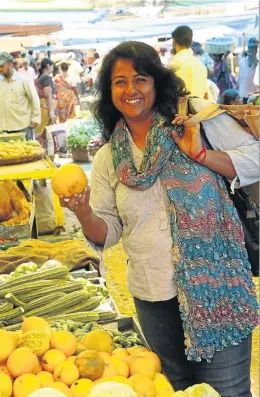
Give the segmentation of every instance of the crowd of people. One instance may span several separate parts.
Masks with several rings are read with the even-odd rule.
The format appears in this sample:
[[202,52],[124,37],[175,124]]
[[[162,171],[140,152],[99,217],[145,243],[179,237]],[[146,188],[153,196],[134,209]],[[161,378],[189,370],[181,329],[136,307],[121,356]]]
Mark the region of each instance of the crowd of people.
[[[16,102],[0,107],[0,130],[11,132],[26,129],[29,138],[34,135],[46,149],[46,126],[56,122],[62,123],[71,118],[75,117],[75,105],[79,104],[80,97],[87,88],[92,93],[98,79],[98,75],[102,64],[102,59],[98,53],[94,53],[94,59],[91,65],[87,65],[83,55],[79,61],[73,52],[69,52],[67,60],[54,63],[49,49],[43,59],[37,58],[32,50],[26,51],[24,50],[21,57],[13,59],[10,54],[2,52],[0,63],[0,89],[3,94],[1,101],[5,102],[7,87],[6,80],[12,83],[12,91],[18,91],[22,81],[27,81],[24,86],[30,87],[30,97],[26,94],[22,97],[16,96]],[[193,41],[193,31],[187,26],[179,26],[172,33],[173,47],[170,52],[162,47],[157,51],[163,65],[168,68],[173,69],[184,82],[187,90],[191,95],[207,99],[214,103],[229,104],[236,104],[259,101],[258,89],[259,85],[258,76],[258,61],[257,57],[258,41],[254,38],[250,38],[248,42],[248,51],[240,55],[239,70],[237,77],[231,72],[228,60],[229,54],[209,54],[205,51],[200,43]],[[28,111],[33,121],[28,124],[28,115],[23,114],[14,122],[15,117],[12,113],[19,109],[25,109],[25,98],[28,98]],[[6,107],[8,108],[5,114],[1,114]],[[33,118],[37,108],[38,116]],[[23,98],[23,105],[19,102]],[[30,109],[34,109],[33,113]]]

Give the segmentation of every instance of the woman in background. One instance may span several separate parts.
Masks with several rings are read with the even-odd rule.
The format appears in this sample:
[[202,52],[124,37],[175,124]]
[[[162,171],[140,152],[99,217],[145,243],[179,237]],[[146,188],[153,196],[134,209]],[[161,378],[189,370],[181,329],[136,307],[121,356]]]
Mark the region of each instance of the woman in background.
[[50,125],[56,117],[55,112],[56,107],[57,103],[55,96],[55,86],[52,79],[50,75],[53,70],[53,62],[48,58],[44,58],[41,62],[41,66],[38,72],[39,73],[37,78],[35,81],[36,88],[40,99],[41,109],[41,122],[39,126],[35,130],[36,135],[36,139],[39,141],[43,148],[47,148],[46,126]]
[[220,104],[225,105],[241,105],[242,103],[242,99],[238,91],[234,89],[229,89],[225,91],[224,91],[221,96],[219,102]]
[[76,84],[73,80],[68,74],[69,65],[66,63],[62,63],[60,67],[61,69],[61,73],[56,75],[54,79],[57,95],[57,111],[58,117],[60,122],[64,122],[70,118],[75,117],[75,96],[78,100],[78,94],[76,88]]

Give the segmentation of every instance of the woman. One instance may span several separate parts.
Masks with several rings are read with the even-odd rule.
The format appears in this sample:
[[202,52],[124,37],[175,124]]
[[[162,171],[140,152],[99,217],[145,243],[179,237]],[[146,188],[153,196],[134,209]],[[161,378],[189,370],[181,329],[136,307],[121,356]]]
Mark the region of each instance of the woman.
[[237,84],[235,78],[229,70],[228,64],[226,59],[228,54],[210,54],[210,55],[214,62],[214,69],[213,76],[211,76],[212,81],[217,85],[220,91],[220,96],[225,90],[230,89],[235,89],[237,88]]
[[64,122],[70,118],[75,117],[75,96],[78,98],[76,87],[76,83],[73,83],[73,81],[68,75],[68,71],[69,67],[67,63],[62,63],[60,67],[61,69],[61,73],[55,76],[54,81],[56,89],[57,95],[57,107],[58,117],[60,122]]
[[[101,251],[118,243],[121,237],[129,258],[128,269],[128,287],[134,298],[138,318],[145,336],[150,346],[162,359],[163,367],[175,390],[184,389],[192,384],[206,382],[212,385],[223,397],[250,396],[250,369],[251,333],[257,322],[257,305],[250,267],[244,246],[242,229],[236,212],[230,200],[221,174],[233,180],[237,174],[245,182],[245,166],[239,166],[239,161],[244,160],[247,148],[239,148],[237,157],[235,142],[251,143],[251,157],[258,158],[258,149],[253,147],[256,141],[239,127],[235,132],[236,142],[231,129],[221,128],[221,133],[208,133],[216,123],[215,118],[206,122],[204,127],[211,144],[227,150],[226,143],[230,146],[228,152],[204,149],[199,126],[187,127],[189,117],[178,115],[176,109],[178,99],[186,95],[184,84],[173,72],[163,66],[156,51],[146,43],[128,42],[119,45],[108,53],[103,62],[98,81],[99,100],[96,105],[95,114],[103,128],[103,138],[107,143],[96,153],[91,180],[91,199],[90,189],[86,188],[82,195],[68,199],[60,198],[61,205],[75,212],[86,237]],[[185,125],[184,137],[180,139],[174,129],[174,125]],[[225,114],[218,116],[223,126],[228,122],[237,124]],[[195,109],[201,101],[208,106],[208,101],[197,98],[191,103]],[[251,166],[250,176],[257,178],[258,169]]]
[[221,96],[219,102],[220,104],[227,105],[241,105],[242,103],[242,99],[238,91],[234,89],[229,89],[225,91],[224,91]]
[[55,95],[55,86],[52,79],[50,75],[53,70],[53,62],[48,58],[44,58],[41,62],[41,66],[38,71],[38,76],[35,83],[38,93],[40,99],[41,109],[41,122],[39,126],[35,129],[36,135],[36,139],[39,141],[43,148],[47,149],[46,126],[52,124],[56,117],[55,112],[57,102]]

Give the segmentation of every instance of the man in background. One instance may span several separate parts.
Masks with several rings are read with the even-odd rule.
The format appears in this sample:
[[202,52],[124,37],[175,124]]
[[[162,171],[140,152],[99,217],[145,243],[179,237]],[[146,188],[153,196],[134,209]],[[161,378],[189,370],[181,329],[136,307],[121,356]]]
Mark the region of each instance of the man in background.
[[255,85],[254,80],[255,75],[258,64],[257,56],[258,42],[253,38],[248,40],[248,48],[247,55],[241,58],[239,65],[238,82],[238,90],[243,100],[243,103],[246,104],[251,93],[257,91],[257,85]]
[[81,77],[84,71],[84,70],[80,63],[76,60],[76,56],[72,51],[69,55],[68,64],[70,65],[69,67],[68,74],[69,76],[75,84],[76,86],[77,92],[78,94],[82,94],[82,86],[81,88],[82,82]]
[[23,64],[22,68],[19,69],[19,73],[20,73],[26,76],[33,81],[36,79],[36,74],[34,68],[30,66],[30,61],[26,58],[23,59]]
[[197,58],[193,54],[191,48],[193,36],[192,30],[187,26],[178,26],[172,33],[173,42],[173,46],[176,55],[173,56],[172,66],[176,72],[177,76],[181,78],[185,82],[186,88],[192,95],[208,99],[207,76],[207,69],[203,63]]
[[33,139],[33,129],[37,127],[40,123],[41,119],[40,102],[38,94],[35,87],[34,82],[27,77],[17,72],[13,66],[13,58],[8,52],[0,52],[0,130],[8,133],[21,132],[25,132],[26,136],[26,139]]
[[210,77],[213,75],[214,71],[214,62],[210,56],[202,47],[202,45],[198,42],[193,41],[191,47],[195,56],[199,58],[201,61],[206,67],[208,71],[208,77]]

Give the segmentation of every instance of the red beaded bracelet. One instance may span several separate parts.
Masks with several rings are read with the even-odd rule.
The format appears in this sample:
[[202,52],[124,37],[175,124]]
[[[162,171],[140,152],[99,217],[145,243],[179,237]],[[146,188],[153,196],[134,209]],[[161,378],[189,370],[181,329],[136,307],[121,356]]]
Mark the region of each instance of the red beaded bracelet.
[[[205,160],[206,156],[206,150],[207,150],[205,146],[203,146],[201,150],[193,157],[193,160],[198,162],[202,164]],[[200,157],[202,156],[203,156],[201,160]]]

